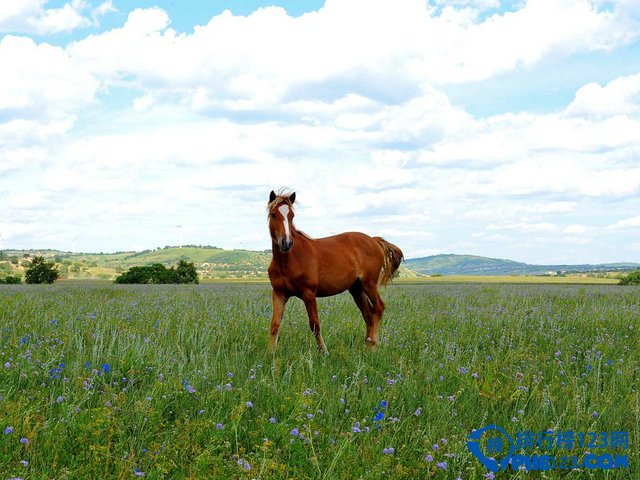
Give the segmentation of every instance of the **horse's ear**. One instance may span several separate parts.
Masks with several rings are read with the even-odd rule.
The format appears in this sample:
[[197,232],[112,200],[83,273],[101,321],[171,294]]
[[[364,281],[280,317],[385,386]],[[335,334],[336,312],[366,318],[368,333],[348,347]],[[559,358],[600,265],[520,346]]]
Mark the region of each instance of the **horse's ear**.
[[272,203],[276,198],[276,194],[273,190],[270,192],[269,203]]
[[292,205],[295,202],[296,194],[294,191],[289,197],[289,199]]

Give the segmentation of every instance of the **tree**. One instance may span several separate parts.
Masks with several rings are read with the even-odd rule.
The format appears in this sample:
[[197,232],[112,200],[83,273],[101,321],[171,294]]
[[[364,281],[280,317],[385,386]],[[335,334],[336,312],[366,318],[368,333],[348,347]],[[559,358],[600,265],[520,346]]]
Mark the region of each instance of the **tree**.
[[172,267],[171,270],[174,271],[175,279],[177,280],[176,283],[185,284],[193,283],[198,284],[199,283],[198,276],[195,266],[193,262],[188,262],[180,259],[176,267]]
[[38,284],[45,283],[52,284],[58,279],[59,273],[53,262],[47,262],[43,256],[34,256],[31,261],[30,265],[25,272],[25,282],[29,284]]
[[640,285],[640,270],[636,271],[633,271],[626,275],[620,280],[619,285]]

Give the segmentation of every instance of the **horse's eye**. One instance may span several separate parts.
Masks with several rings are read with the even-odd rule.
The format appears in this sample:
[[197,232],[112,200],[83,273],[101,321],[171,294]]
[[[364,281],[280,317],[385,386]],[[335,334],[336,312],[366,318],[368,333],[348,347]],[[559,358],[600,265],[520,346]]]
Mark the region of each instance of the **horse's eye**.
[[276,214],[275,213],[271,213],[270,216],[273,220],[274,219],[276,218]]

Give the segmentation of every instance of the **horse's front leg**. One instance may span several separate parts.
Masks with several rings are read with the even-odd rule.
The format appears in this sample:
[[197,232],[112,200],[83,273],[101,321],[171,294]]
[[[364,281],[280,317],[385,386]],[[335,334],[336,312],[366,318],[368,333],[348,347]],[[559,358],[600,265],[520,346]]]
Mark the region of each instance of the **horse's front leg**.
[[273,307],[273,312],[270,330],[269,345],[269,349],[272,353],[276,347],[278,339],[278,334],[286,303],[289,298],[284,294],[273,289],[272,295]]
[[316,339],[319,350],[324,354],[328,354],[327,348],[321,334],[320,323],[317,311],[317,303],[315,294],[309,294],[304,296],[303,300],[306,308],[309,320],[309,325]]

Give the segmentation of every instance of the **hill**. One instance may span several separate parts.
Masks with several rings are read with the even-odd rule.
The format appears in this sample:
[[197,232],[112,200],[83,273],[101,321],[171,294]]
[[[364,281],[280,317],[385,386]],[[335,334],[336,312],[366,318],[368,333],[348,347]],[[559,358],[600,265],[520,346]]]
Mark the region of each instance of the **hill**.
[[561,265],[539,265],[516,262],[511,260],[469,255],[443,254],[425,257],[409,259],[404,262],[406,266],[420,274],[427,275],[485,275],[489,276],[504,275],[560,275],[580,273],[599,273],[625,271],[640,268],[640,263],[629,262],[625,263]]
[[[167,247],[137,252],[93,253],[74,253],[55,250],[5,250],[0,253],[0,277],[11,274],[24,275],[24,270],[33,255],[42,255],[51,261],[56,262],[63,278],[70,279],[95,279],[112,280],[119,274],[131,267],[160,263],[166,266],[174,265],[181,259],[195,263],[200,279],[266,279],[268,266],[271,260],[271,251],[227,250],[212,246],[198,246],[190,245],[181,247]],[[426,275],[488,276],[555,275],[576,274],[603,275],[609,272],[617,272],[640,268],[639,263],[624,263],[589,265],[533,265],[509,260],[470,255],[456,255],[450,254],[408,259],[401,265],[399,273],[400,277],[418,277]]]
[[181,247],[167,247],[137,252],[95,253],[76,253],[53,250],[4,250],[5,261],[0,260],[0,275],[3,270],[7,273],[22,274],[32,255],[41,255],[57,263],[63,278],[72,279],[112,279],[132,266],[140,266],[158,263],[168,266],[176,264],[181,259],[195,263],[201,279],[214,278],[266,278],[268,265],[271,259],[271,253],[245,250],[225,250],[217,247],[205,246],[185,246]]

